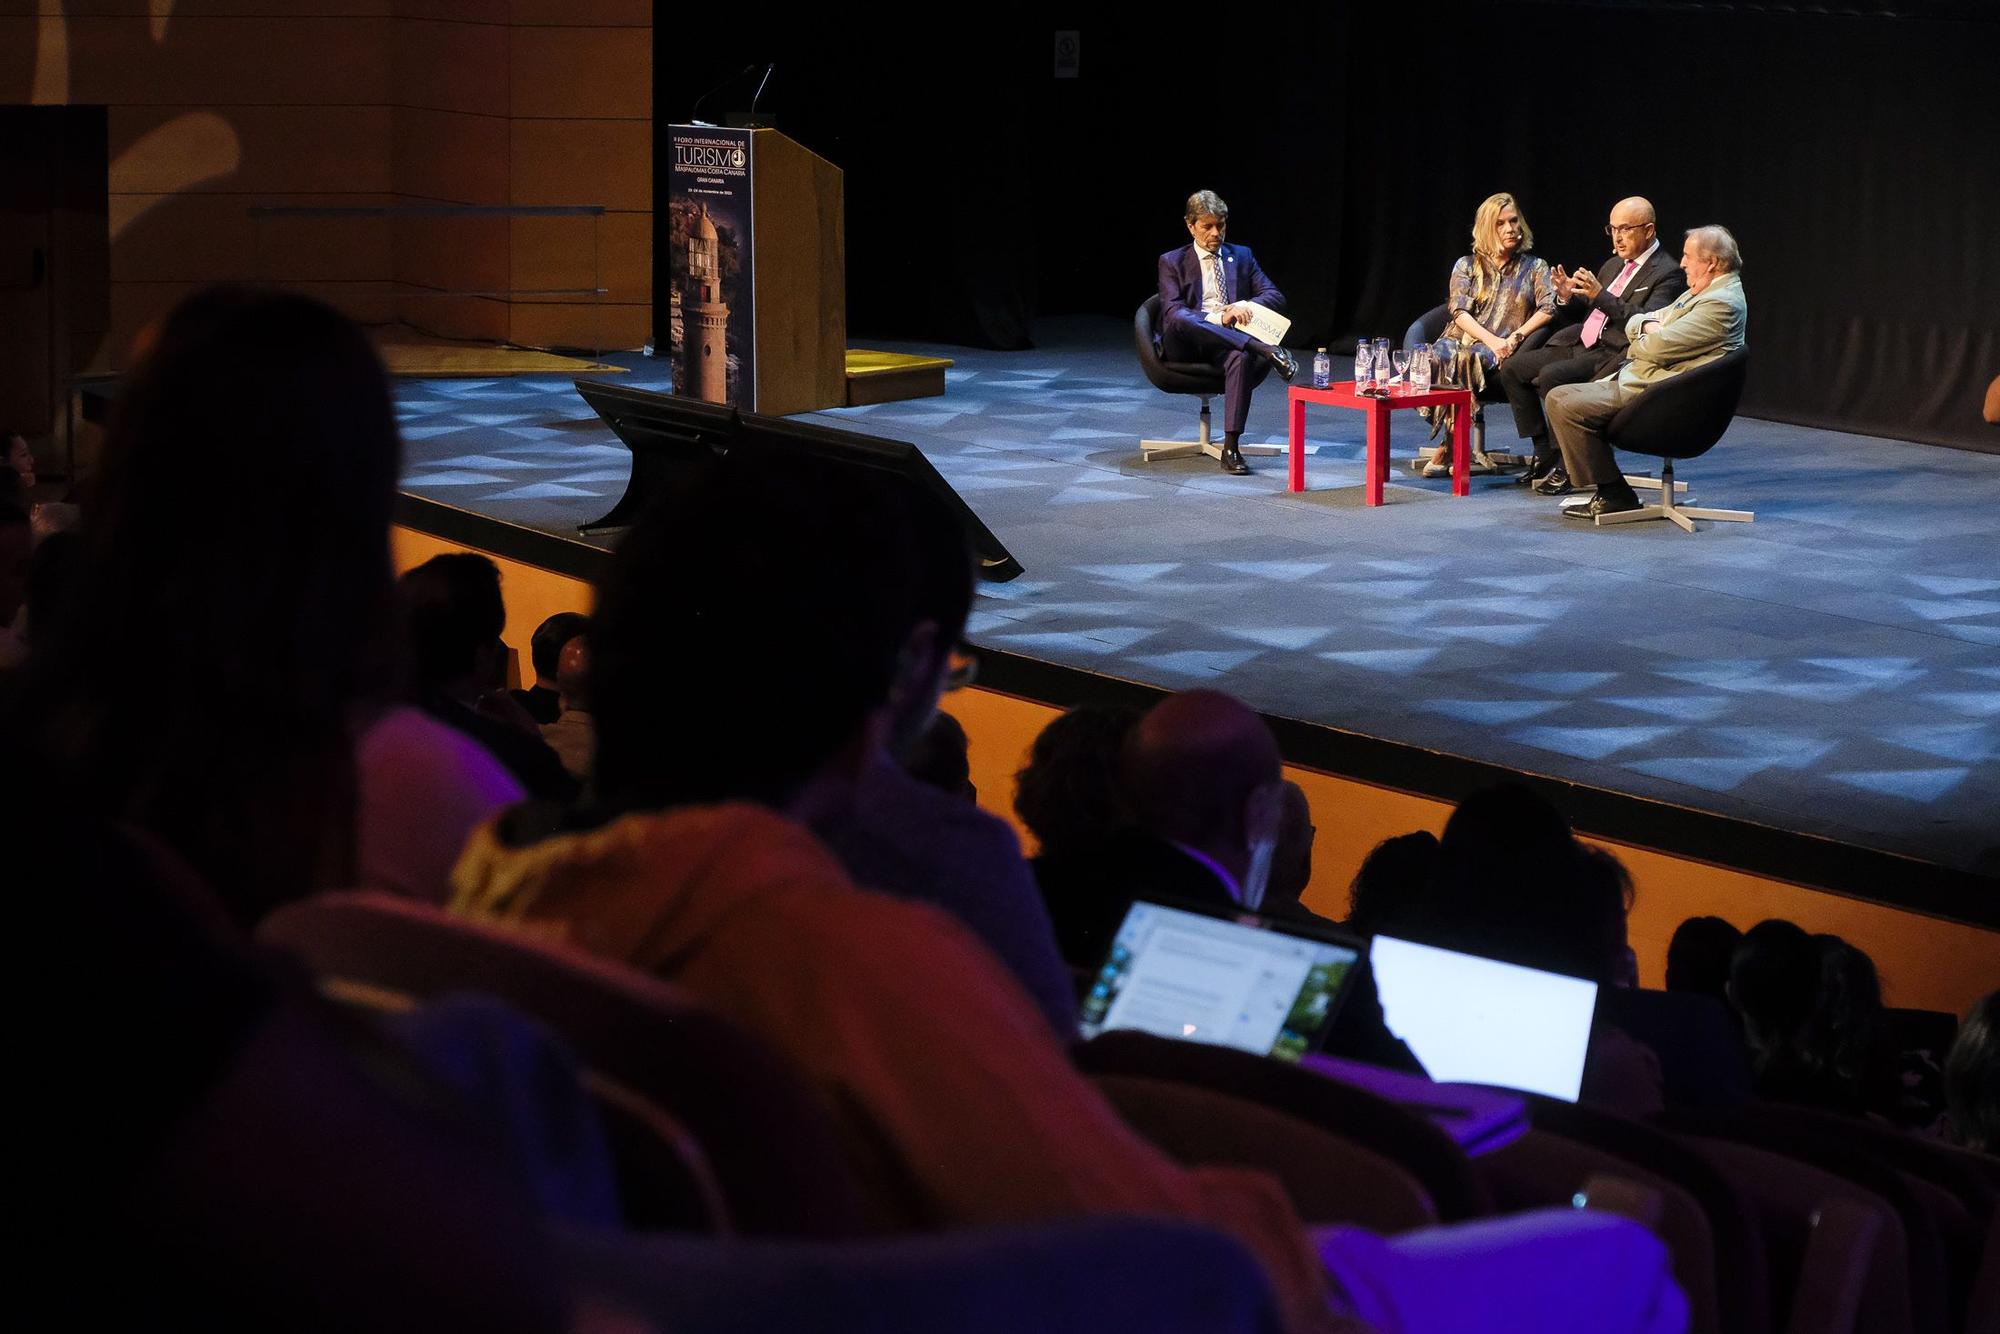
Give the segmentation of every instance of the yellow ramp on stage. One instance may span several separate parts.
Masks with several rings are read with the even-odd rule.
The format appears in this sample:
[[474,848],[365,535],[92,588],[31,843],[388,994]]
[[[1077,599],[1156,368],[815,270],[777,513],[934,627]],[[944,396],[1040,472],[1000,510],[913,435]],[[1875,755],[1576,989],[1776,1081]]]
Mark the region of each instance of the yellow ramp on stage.
[[845,354],[846,402],[848,406],[860,406],[930,396],[942,396],[945,392],[945,371],[954,364],[950,359],[864,350],[849,348]]

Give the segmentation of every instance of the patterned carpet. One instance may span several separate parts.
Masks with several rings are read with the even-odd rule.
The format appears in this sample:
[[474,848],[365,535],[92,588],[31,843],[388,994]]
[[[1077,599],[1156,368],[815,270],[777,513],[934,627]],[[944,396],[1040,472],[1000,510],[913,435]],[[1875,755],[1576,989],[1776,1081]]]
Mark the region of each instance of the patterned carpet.
[[[1309,410],[1307,493],[1286,493],[1282,458],[1253,459],[1254,477],[1227,478],[1207,459],[1140,464],[1136,439],[1191,437],[1195,402],[1155,392],[1136,371],[1127,327],[1104,321],[1044,322],[1040,349],[1015,354],[880,343],[955,358],[946,396],[815,414],[821,422],[916,443],[1027,568],[1017,581],[982,586],[970,633],[977,644],[1169,688],[1218,685],[1262,710],[2000,876],[2000,457],[1742,419],[1709,455],[1683,468],[1693,502],[1757,511],[1754,525],[1706,524],[1693,536],[1661,522],[1601,530],[1560,518],[1556,505],[1497,479],[1474,478],[1469,498],[1399,472],[1381,509],[1361,505],[1362,417],[1335,409]],[[627,453],[561,378],[401,381],[408,492],[568,536],[610,507],[627,479]],[[1284,388],[1273,379],[1257,394],[1245,440],[1284,440]],[[664,388],[665,363],[621,356],[621,384]],[[1399,412],[1393,438],[1399,459],[1421,443],[1421,424]],[[1488,409],[1495,449],[1514,439],[1508,412]]]

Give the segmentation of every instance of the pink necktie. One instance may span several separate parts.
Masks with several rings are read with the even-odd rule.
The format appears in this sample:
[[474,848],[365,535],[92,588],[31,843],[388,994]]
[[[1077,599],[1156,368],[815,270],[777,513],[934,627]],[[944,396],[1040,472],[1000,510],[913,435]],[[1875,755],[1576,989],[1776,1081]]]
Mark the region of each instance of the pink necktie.
[[[1591,311],[1582,329],[1581,342],[1584,347],[1591,348],[1595,346],[1608,319],[1607,313],[1600,309]],[[1628,260],[1608,291],[1612,296],[1621,296],[1637,266],[1637,260]]]

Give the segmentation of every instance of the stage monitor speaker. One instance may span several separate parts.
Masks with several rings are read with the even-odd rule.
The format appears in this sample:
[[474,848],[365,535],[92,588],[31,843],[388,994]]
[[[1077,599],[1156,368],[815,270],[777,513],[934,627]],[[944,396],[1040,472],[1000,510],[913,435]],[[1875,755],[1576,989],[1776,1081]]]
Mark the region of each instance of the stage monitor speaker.
[[1001,583],[1019,576],[1024,568],[914,444],[792,420],[742,412],[737,448],[782,457],[787,455],[841,468],[881,472],[899,477],[921,491],[933,496],[956,516],[973,551],[979,577]]
[[577,391],[633,452],[632,479],[624,496],[602,520],[583,529],[588,532],[630,525],[680,467],[708,452],[742,451],[768,457],[795,458],[803,465],[875,472],[895,476],[935,498],[956,516],[973,551],[979,577],[999,583],[1017,577],[1024,568],[913,444],[786,419],[746,413],[677,396],[591,381],[576,381]]
[[633,463],[626,491],[606,514],[578,530],[587,535],[631,527],[654,498],[666,491],[677,476],[709,455],[726,452],[738,434],[738,413],[732,407],[669,394],[640,390],[594,380],[577,380],[572,383],[581,397],[627,446]]

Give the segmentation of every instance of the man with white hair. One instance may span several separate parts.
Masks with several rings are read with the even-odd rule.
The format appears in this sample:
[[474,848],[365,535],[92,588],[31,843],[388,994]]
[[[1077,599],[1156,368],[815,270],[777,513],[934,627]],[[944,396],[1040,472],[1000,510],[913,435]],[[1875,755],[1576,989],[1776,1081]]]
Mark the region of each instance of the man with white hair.
[[1712,224],[1688,230],[1680,264],[1689,284],[1683,294],[1664,309],[1632,315],[1626,326],[1629,344],[1627,357],[1613,373],[1588,384],[1560,386],[1550,391],[1544,405],[1550,427],[1562,452],[1564,471],[1577,489],[1596,487],[1594,497],[1564,506],[1564,516],[1587,520],[1640,508],[1640,501],[1618,467],[1602,430],[1627,403],[1650,387],[1744,346],[1748,309],[1740,277],[1742,258],[1735,239],[1725,227]]

